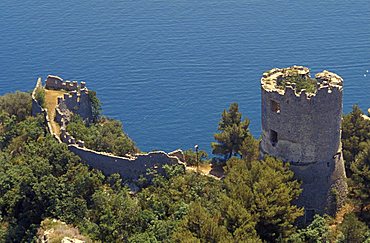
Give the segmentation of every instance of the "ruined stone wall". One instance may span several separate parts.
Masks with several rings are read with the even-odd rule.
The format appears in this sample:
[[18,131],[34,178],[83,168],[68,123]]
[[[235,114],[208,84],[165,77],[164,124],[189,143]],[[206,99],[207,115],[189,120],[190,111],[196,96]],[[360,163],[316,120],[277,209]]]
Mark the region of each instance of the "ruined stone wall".
[[36,116],[37,114],[41,114],[42,112],[42,108],[38,103],[36,99],[32,99],[32,110],[31,112],[32,116]]
[[[58,100],[57,110],[56,114],[65,114],[65,117],[68,122],[72,114],[77,114],[84,120],[88,122],[93,120],[91,101],[89,97],[87,88],[84,88],[79,91],[81,92],[75,91],[75,90],[69,93],[65,93],[63,97],[59,97]],[[60,117],[56,118],[60,120]]]
[[41,114],[44,116],[46,128],[47,128],[48,132],[54,135],[48,114],[47,109],[42,107],[41,106],[38,102],[35,96],[38,88],[42,87],[42,79],[40,78],[37,79],[36,85],[32,93],[32,108],[31,112],[32,116],[38,116],[36,115]]
[[78,101],[78,109],[77,113],[84,119],[90,121],[92,121],[93,117],[92,110],[92,106],[90,98],[88,94],[88,90],[85,88],[81,90],[80,95]]
[[106,175],[110,175],[114,173],[118,173],[125,179],[138,179],[140,175],[146,174],[147,169],[152,169],[156,170],[160,173],[163,173],[162,165],[168,165],[183,164],[178,158],[174,156],[170,156],[164,152],[159,151],[141,155],[137,155],[133,158],[120,157],[104,153],[99,152],[85,148],[80,147],[77,145],[69,145],[68,147],[70,151],[77,155],[85,162],[90,166],[96,169],[100,170]]
[[77,81],[64,81],[61,77],[53,75],[48,75],[45,81],[45,88],[55,90],[62,90],[67,91],[62,98],[58,98],[57,115],[57,121],[61,123],[61,113],[65,114],[65,121],[69,120],[71,114],[76,114],[81,115],[82,119],[89,122],[93,119],[91,101],[89,97],[89,92],[84,81],[79,84]]
[[[181,150],[177,150],[168,154],[160,151],[146,154],[137,154],[130,157],[120,157],[107,153],[95,151],[84,147],[84,142],[76,139],[66,131],[66,124],[71,114],[76,113],[83,117],[89,117],[91,112],[91,104],[88,95],[88,90],[83,82],[79,88],[80,92],[73,89],[71,93],[67,93],[62,97],[58,97],[58,104],[56,108],[56,115],[55,119],[61,127],[61,135],[59,137],[53,132],[48,115],[47,110],[41,107],[35,98],[35,92],[38,87],[42,87],[42,82],[40,77],[32,94],[32,115],[43,114],[45,119],[45,123],[50,133],[61,143],[67,144],[70,151],[77,155],[87,164],[93,168],[101,170],[106,176],[114,173],[118,173],[125,179],[138,179],[140,175],[145,174],[148,169],[154,169],[161,173],[163,172],[162,166],[166,164],[170,165],[179,164],[185,166],[184,161],[184,155]],[[47,89],[66,90],[62,79],[56,76],[49,75],[46,81]]]
[[163,173],[162,166],[166,164],[170,165],[179,164],[185,166],[184,160],[184,156],[181,150],[174,151],[168,154],[160,151],[146,154],[137,154],[130,157],[122,157],[103,152],[100,152],[86,148],[84,142],[75,138],[66,131],[63,114],[60,115],[62,123],[60,139],[63,143],[67,144],[70,151],[77,155],[87,164],[93,168],[101,170],[106,175],[110,175],[114,173],[118,173],[125,179],[131,179],[135,180],[139,178],[140,175],[144,175],[147,171],[147,169],[154,169],[159,173]]
[[32,108],[31,112],[32,116],[36,116],[37,114],[41,114],[43,110],[43,109],[36,99],[35,97],[36,93],[36,90],[40,87],[42,87],[42,81],[39,77],[36,83],[35,88],[34,87],[31,97],[32,95]]
[[144,154],[136,154],[129,157],[122,157],[103,152],[100,152],[86,148],[83,141],[76,139],[66,131],[65,127],[61,127],[61,134],[60,138],[63,143],[67,144],[70,151],[77,155],[87,164],[93,168],[101,170],[106,176],[114,173],[118,173],[125,179],[136,179],[147,172],[147,169],[154,169],[161,173],[163,172],[162,166],[166,164],[171,165],[180,164],[185,166],[184,159],[184,155],[181,150],[177,150],[167,154],[167,153],[160,151]]
[[49,89],[60,90],[73,91],[77,91],[80,87],[81,89],[85,88],[85,82],[81,82],[81,85],[79,86],[77,81],[64,81],[61,77],[53,75],[48,75],[48,76],[45,82],[45,88]]
[[[325,71],[316,75],[318,85],[316,93],[309,93],[304,90],[297,92],[294,84],[289,84],[283,89],[277,87],[277,81],[287,75],[284,69],[275,69],[269,73],[265,73],[261,81],[262,103],[262,131],[261,152],[280,158],[291,163],[291,168],[295,173],[296,178],[302,181],[303,192],[297,202],[298,206],[304,206],[306,210],[312,210],[316,213],[334,213],[332,195],[334,187],[339,196],[337,204],[342,202],[346,193],[345,174],[340,142],[341,134],[342,96],[342,79],[335,74]],[[309,77],[309,70],[303,67],[299,67],[303,75]]]

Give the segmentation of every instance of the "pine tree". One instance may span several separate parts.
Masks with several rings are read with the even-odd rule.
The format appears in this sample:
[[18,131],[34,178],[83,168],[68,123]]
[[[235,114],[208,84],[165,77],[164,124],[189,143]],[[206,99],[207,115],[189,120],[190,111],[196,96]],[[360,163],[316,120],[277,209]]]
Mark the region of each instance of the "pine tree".
[[[220,133],[215,133],[214,138],[218,141],[211,144],[213,154],[223,155],[227,160],[233,156],[231,155],[248,156],[255,157],[255,148],[254,150],[256,144],[255,140],[249,131],[249,126],[250,122],[248,119],[242,120],[242,115],[239,111],[238,104],[236,103],[232,103],[229,108],[228,111],[224,110],[219,124],[218,129]],[[250,151],[249,145],[255,146]]]
[[234,157],[230,159],[225,167],[227,174],[224,180],[226,192],[229,197],[241,204],[247,209],[256,225],[255,228],[259,236],[263,241],[272,242],[280,237],[285,238],[294,232],[294,223],[297,218],[303,215],[303,209],[292,204],[293,200],[297,199],[301,192],[300,185],[293,177],[294,173],[289,169],[289,165],[284,163],[280,160],[271,157],[267,157],[261,161],[254,161],[248,162]]
[[370,204],[370,142],[368,142],[366,147],[363,151],[359,153],[355,160],[351,165],[350,170],[351,168],[352,175],[350,181],[351,191],[352,197],[359,201],[363,214],[366,214],[368,219],[370,216],[368,209],[367,210],[364,208],[368,208]]
[[249,135],[251,136],[247,136],[243,141],[240,147],[240,151],[242,158],[249,162],[256,160],[258,160],[259,156],[259,140],[256,140],[253,136]]
[[351,113],[348,114],[343,117],[342,128],[342,135],[343,153],[344,157],[347,176],[351,176],[352,172],[350,168],[352,163],[359,152],[363,150],[366,144],[366,141],[370,139],[370,121],[363,118],[363,114],[364,115],[360,108],[356,105],[354,105]]
[[341,239],[341,242],[356,243],[365,242],[369,242],[370,240],[370,232],[368,227],[355,216],[355,214],[348,214],[350,215],[346,215],[343,222],[340,226],[340,230],[343,235],[343,239]]

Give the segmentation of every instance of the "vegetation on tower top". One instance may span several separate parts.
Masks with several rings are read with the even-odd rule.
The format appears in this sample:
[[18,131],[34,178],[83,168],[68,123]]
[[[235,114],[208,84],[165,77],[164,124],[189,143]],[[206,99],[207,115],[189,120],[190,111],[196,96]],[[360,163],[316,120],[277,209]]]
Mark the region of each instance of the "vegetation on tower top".
[[291,72],[290,74],[285,77],[277,80],[276,85],[278,88],[283,89],[290,85],[295,84],[295,89],[297,93],[301,92],[304,88],[305,89],[307,93],[315,93],[317,90],[317,80],[308,76],[303,76],[296,73]]

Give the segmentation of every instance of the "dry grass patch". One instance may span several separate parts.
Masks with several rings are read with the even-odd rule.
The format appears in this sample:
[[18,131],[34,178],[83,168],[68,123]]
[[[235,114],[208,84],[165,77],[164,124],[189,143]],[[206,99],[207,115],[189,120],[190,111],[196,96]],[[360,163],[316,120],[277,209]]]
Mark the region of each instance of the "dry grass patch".
[[37,234],[38,236],[39,242],[43,242],[41,241],[44,240],[44,242],[53,243],[58,243],[62,242],[63,239],[68,238],[75,240],[75,242],[94,242],[90,239],[80,234],[79,230],[61,221],[54,219],[45,219],[41,224]]
[[47,108],[49,117],[53,131],[53,132],[59,136],[60,134],[60,128],[59,124],[54,121],[55,117],[55,109],[57,105],[57,97],[62,96],[67,91],[63,91],[51,90],[45,89],[45,107]]
[[198,172],[204,175],[211,176],[217,179],[220,179],[224,177],[224,171],[221,165],[204,164],[200,164],[198,169],[197,166],[186,166],[186,170],[191,171]]

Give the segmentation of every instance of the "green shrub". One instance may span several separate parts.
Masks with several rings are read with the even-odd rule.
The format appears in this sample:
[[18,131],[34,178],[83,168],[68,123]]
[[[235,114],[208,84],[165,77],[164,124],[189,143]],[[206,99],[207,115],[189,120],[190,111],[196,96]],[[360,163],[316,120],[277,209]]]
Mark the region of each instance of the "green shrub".
[[35,97],[41,107],[45,107],[45,91],[43,87],[38,87],[35,92]]
[[87,126],[79,116],[75,115],[70,122],[67,127],[67,131],[73,136],[77,139],[84,141],[86,147],[94,150],[111,153],[119,156],[123,156],[129,153],[135,153],[139,151],[134,142],[123,132],[122,127],[122,123],[116,120],[104,118],[99,120],[99,122],[93,123]]
[[[202,164],[210,163],[210,160],[208,160],[208,155],[205,151],[201,150],[198,151],[198,155],[197,157],[197,153],[191,149],[187,149],[189,150],[184,151],[185,160],[187,165],[197,165],[197,163]],[[198,162],[197,160],[198,158]]]
[[287,83],[294,83],[296,86],[296,92],[301,92],[304,88],[307,92],[308,93],[315,93],[317,90],[317,80],[309,77],[303,77],[297,74],[292,74],[292,75],[285,78],[277,82],[277,86],[282,89],[286,89],[285,88],[287,85]]
[[89,90],[89,93],[88,93],[91,103],[92,108],[93,120],[96,121],[98,120],[101,114],[101,103],[99,99],[98,99],[95,91]]
[[20,92],[18,91],[14,93],[9,93],[2,96],[0,96],[0,111],[3,111],[7,113],[11,116],[13,115],[16,116],[18,122],[19,121],[24,120],[26,117],[31,115],[32,105],[32,99],[30,93]]

